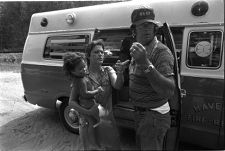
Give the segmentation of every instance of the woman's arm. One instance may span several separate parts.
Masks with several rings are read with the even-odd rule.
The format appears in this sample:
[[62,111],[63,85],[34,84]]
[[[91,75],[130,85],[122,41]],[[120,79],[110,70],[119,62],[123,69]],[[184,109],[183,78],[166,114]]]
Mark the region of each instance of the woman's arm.
[[116,89],[119,89],[123,87],[124,80],[124,76],[123,73],[126,68],[127,68],[130,61],[129,60],[123,61],[125,62],[120,62],[120,61],[119,59],[115,65],[116,71],[117,69],[117,75],[114,69],[110,67],[109,70],[109,74],[112,86]]
[[117,72],[117,75],[114,69],[110,67],[108,74],[109,74],[111,84],[113,88],[118,89],[122,88],[124,81],[124,79],[123,72]]

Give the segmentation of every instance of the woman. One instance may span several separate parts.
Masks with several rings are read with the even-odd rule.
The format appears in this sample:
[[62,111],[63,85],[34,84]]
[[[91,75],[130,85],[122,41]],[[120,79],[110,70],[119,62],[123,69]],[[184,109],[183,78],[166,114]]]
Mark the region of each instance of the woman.
[[102,87],[104,91],[98,94],[97,94],[95,98],[97,103],[101,104],[101,108],[99,108],[100,116],[100,125],[96,127],[96,132],[98,137],[98,141],[100,145],[111,150],[112,149],[117,150],[120,148],[119,135],[113,114],[112,105],[112,87],[116,89],[120,89],[123,85],[124,79],[123,72],[127,65],[128,61],[126,61],[122,63],[118,60],[115,66],[116,70],[116,72],[112,67],[108,66],[102,66],[104,59],[104,45],[102,41],[103,40],[98,40],[91,42],[88,46],[86,52],[87,52],[88,66],[89,75],[88,76],[90,80],[90,82],[94,89],[99,87],[100,86]]
[[[81,107],[74,99],[70,99],[70,105],[73,105],[74,109],[83,114],[86,114],[94,117],[98,119],[100,115],[100,123],[95,129],[97,141],[99,145],[103,148],[111,150],[119,150],[120,148],[119,134],[116,125],[112,109],[112,87],[116,89],[120,89],[123,85],[124,80],[123,76],[123,72],[125,69],[129,61],[122,62],[122,63],[118,60],[115,66],[116,72],[112,67],[108,66],[102,66],[104,59],[104,45],[102,40],[97,40],[90,43],[87,48],[86,52],[87,52],[88,67],[89,75],[88,73],[89,84],[94,90],[100,86],[102,87],[103,91],[95,96],[95,101],[101,105],[96,105],[92,107],[92,108],[88,110]],[[80,128],[80,132],[86,131],[86,126],[83,126],[88,123],[83,119],[82,119]],[[86,140],[85,135],[81,136],[82,140]]]

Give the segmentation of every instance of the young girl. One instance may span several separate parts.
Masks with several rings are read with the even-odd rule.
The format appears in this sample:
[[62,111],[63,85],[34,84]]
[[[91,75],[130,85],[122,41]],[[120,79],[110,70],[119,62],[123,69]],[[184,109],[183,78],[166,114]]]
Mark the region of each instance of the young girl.
[[92,116],[88,115],[88,112],[84,109],[89,109],[95,105],[96,103],[94,99],[95,95],[103,91],[102,87],[100,85],[97,89],[93,90],[93,87],[89,84],[89,80],[86,76],[86,66],[87,68],[85,56],[83,53],[77,53],[67,53],[64,57],[64,61],[63,68],[66,74],[67,75],[71,78],[72,82],[71,88],[72,86],[70,101],[76,101],[78,97],[79,99],[79,105],[81,106],[75,109],[80,113],[80,134],[83,145],[85,150],[88,149],[99,147],[99,146],[96,140],[95,135],[94,127],[98,125],[98,120],[96,119]]

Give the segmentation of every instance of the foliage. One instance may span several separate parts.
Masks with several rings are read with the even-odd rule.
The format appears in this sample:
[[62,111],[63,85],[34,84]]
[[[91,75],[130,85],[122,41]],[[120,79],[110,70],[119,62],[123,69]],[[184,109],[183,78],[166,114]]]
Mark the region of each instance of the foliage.
[[[15,50],[17,50],[23,51],[22,50],[23,46],[25,42],[29,27],[29,25],[32,14],[40,12],[50,11],[64,9],[93,5],[104,3],[111,3],[109,2],[111,1],[33,1],[35,2],[27,1],[16,1],[12,2],[0,2],[0,52],[3,52],[3,48],[5,50],[11,50],[15,48],[20,48]],[[110,2],[115,2],[114,0]]]
[[2,53],[0,56],[0,63],[1,65],[6,64],[20,64],[22,59],[22,53]]

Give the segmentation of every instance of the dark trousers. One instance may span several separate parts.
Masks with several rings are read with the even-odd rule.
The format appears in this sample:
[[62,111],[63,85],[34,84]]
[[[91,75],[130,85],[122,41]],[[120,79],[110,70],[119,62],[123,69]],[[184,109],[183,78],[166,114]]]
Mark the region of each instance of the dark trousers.
[[167,131],[170,128],[171,118],[169,113],[163,114],[160,113],[156,111],[147,111],[143,112],[139,111],[136,111],[135,113],[135,117],[136,135],[136,141],[137,147],[141,150],[162,150],[163,148],[163,141]]

